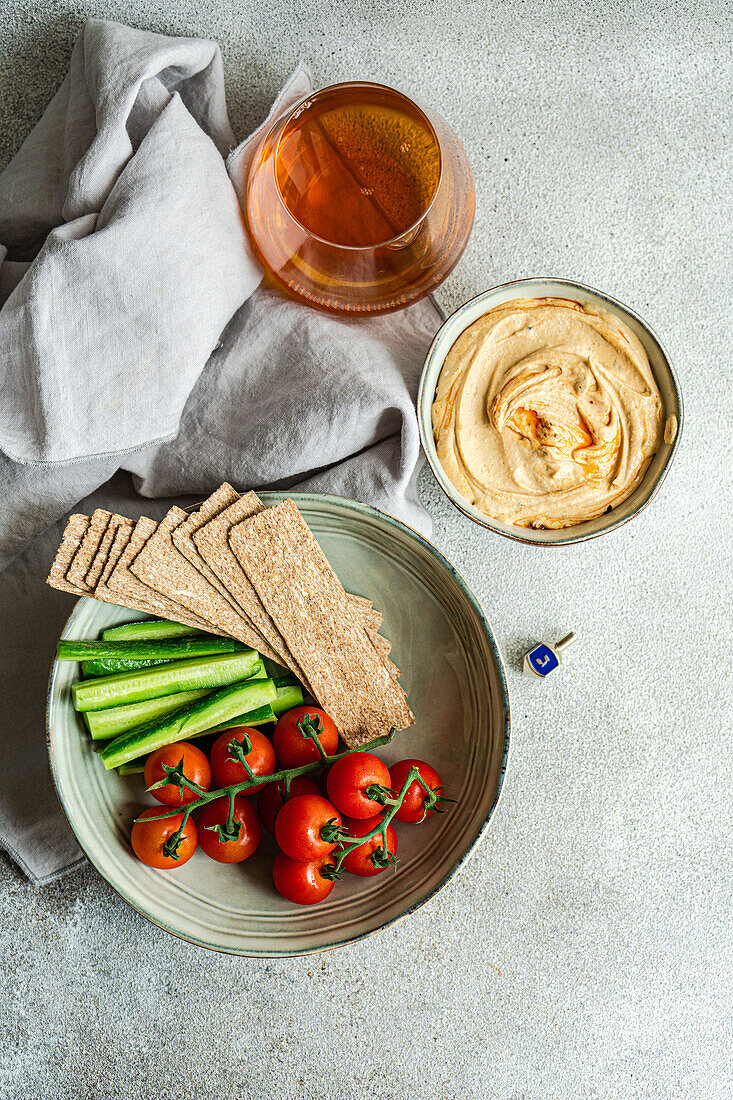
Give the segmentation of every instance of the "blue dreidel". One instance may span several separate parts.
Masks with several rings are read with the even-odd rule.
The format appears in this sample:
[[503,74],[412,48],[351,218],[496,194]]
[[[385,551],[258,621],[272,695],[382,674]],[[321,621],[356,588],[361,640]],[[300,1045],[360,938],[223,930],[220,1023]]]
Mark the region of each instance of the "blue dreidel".
[[526,653],[524,657],[524,673],[537,678],[543,679],[558,667],[561,662],[560,651],[574,641],[575,633],[571,632],[553,646],[543,642],[539,643]]

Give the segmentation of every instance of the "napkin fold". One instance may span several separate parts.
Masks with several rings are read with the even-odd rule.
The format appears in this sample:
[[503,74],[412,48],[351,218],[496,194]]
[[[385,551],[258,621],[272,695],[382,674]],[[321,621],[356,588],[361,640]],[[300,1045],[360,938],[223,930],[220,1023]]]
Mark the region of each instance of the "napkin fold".
[[170,39],[94,20],[88,22],[74,48],[69,74],[43,118],[0,179],[0,243],[34,259],[2,305],[0,316],[0,357],[5,366],[0,421],[0,449],[15,462],[47,465],[119,454],[175,436],[186,399],[229,320],[261,280],[222,155],[232,138],[223,97],[223,75],[219,49],[211,43]]
[[[359,320],[320,314],[264,285],[240,216],[247,171],[262,128],[236,148],[227,115],[221,57],[216,43],[157,35],[94,19],[87,21],[74,48],[68,75],[42,118],[0,178],[0,482],[3,486],[0,514],[0,708],[0,843],[36,881],[48,881],[80,858],[56,803],[46,761],[44,730],[45,684],[54,644],[72,599],[46,588],[43,580],[70,508],[117,507],[126,514],[162,514],[169,502],[153,507],[139,497],[203,496],[225,479],[242,488],[292,485],[349,496],[374,504],[429,534],[429,520],[417,500],[414,483],[420,452],[414,403],[420,367],[441,317],[430,299],[392,315]],[[273,117],[311,91],[309,72],[301,65],[284,88],[270,113]]]

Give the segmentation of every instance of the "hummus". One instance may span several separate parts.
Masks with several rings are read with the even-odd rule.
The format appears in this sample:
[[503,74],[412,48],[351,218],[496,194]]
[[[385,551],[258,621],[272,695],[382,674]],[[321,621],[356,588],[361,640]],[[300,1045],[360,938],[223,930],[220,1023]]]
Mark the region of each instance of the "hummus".
[[517,299],[492,309],[466,329],[451,348],[441,372],[432,409],[432,422],[438,457],[447,476],[461,495],[486,515],[512,525],[537,528],[565,528],[604,514],[628,497],[639,484],[663,437],[663,406],[645,350],[631,331],[612,314],[564,298]]

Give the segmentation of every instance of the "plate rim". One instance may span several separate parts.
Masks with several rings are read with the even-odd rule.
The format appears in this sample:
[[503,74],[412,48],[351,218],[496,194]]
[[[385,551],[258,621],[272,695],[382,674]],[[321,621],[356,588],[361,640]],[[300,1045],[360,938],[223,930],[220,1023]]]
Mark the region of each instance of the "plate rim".
[[[455,566],[427,539],[407,524],[373,506],[333,494],[296,491],[262,490],[259,494],[263,499],[304,501],[318,503],[325,501],[336,507],[357,513],[373,522],[375,518],[400,531],[406,531],[413,541],[418,542],[445,569],[462,591],[477,617],[494,662],[504,715],[503,728],[496,733],[503,739],[495,793],[484,819],[468,847],[435,886],[401,913],[387,920],[375,928],[349,936],[327,946],[293,951],[250,951],[213,945],[198,938],[188,936],[149,915],[137,906],[88,852],[72,825],[61,793],[52,744],[52,708],[54,704],[53,691],[59,663],[54,656],[49,676],[46,707],[46,742],[54,790],[66,822],[87,861],[101,878],[112,888],[116,895],[151,924],[182,941],[219,954],[257,959],[294,958],[320,954],[356,943],[378,934],[414,913],[448,885],[473,855],[489,829],[502,795],[509,763],[511,736],[511,710],[504,663],[493,630],[477,597]],[[76,600],[59,637],[64,637],[84,600],[94,598],[83,595]]]

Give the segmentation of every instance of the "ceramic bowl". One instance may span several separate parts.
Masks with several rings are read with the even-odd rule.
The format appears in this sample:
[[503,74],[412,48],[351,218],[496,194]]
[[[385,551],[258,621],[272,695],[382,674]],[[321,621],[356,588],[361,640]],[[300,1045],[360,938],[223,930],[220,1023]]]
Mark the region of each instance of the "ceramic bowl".
[[[509,707],[502,661],[490,627],[475,597],[452,566],[434,547],[401,523],[366,506],[334,497],[291,493],[347,590],[369,597],[384,616],[383,632],[393,642],[392,657],[403,670],[401,678],[417,720],[380,753],[388,764],[409,756],[433,762],[455,804],[420,825],[398,825],[398,869],[366,880],[346,875],[323,904],[305,907],[292,906],[276,893],[270,877],[275,843],[266,833],[258,851],[244,865],[218,865],[199,850],[183,867],[165,873],[147,868],[134,857],[129,844],[129,828],[140,807],[151,803],[141,776],[125,777],[105,771],[70,700],[70,684],[80,676],[75,662],[57,662],[52,670],[48,704],[48,743],[52,772],[66,817],[89,860],[122,898],[155,924],[193,943],[235,954],[272,957],[310,953],[350,943],[408,915],[448,882],[476,846],[495,810],[507,764],[509,741]],[[68,638],[95,638],[107,626],[140,618],[139,614],[83,597],[77,604],[62,634]],[[265,503],[276,503],[284,494],[262,494]]]
[[[427,354],[421,378],[418,396],[418,417],[422,445],[436,479],[447,496],[464,515],[494,532],[527,544],[557,546],[582,542],[616,529],[640,513],[653,498],[661,486],[679,442],[683,421],[683,402],[677,379],[668,354],[650,327],[631,309],[604,293],[579,283],[563,279],[533,278],[504,284],[479,294],[454,312],[439,329]],[[515,299],[541,297],[565,298],[598,307],[614,314],[630,328],[645,348],[665,408],[665,420],[676,417],[676,429],[670,442],[663,442],[651,462],[642,481],[630,496],[609,513],[571,527],[557,530],[535,530],[503,523],[482,513],[458,492],[445,473],[438,458],[432,431],[431,411],[438,379],[449,351],[462,332],[481,316],[495,307]]]

